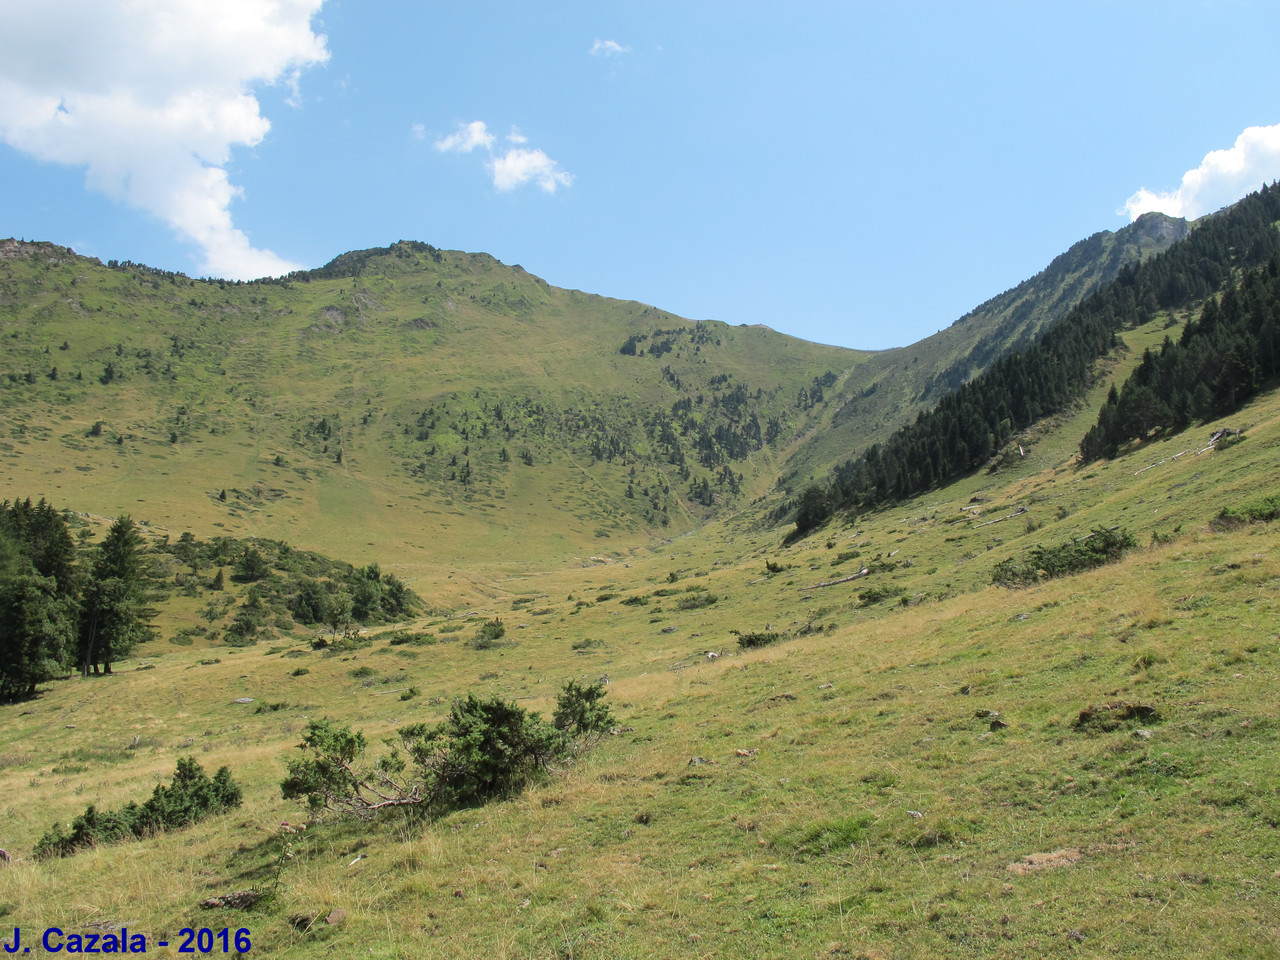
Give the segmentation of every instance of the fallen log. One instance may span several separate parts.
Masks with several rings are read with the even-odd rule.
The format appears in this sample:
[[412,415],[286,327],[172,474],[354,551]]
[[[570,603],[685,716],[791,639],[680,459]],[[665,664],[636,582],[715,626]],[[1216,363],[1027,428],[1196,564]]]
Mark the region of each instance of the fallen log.
[[817,583],[802,589],[809,589],[832,586],[853,581],[869,575],[869,570],[864,567],[859,573],[835,580]]
[[993,520],[973,525],[974,529],[1001,522],[1005,520],[1025,514],[1027,510],[1026,506],[1021,506],[1014,512],[1005,516]]

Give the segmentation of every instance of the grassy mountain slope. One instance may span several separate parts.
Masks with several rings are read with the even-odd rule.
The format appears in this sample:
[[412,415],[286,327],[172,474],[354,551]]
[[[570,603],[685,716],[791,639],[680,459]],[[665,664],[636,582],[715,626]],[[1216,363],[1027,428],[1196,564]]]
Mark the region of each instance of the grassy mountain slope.
[[876,353],[829,398],[829,423],[788,462],[787,479],[819,476],[834,464],[889,436],[894,430],[985,369],[1002,354],[1028,346],[1041,331],[1066,315],[1074,305],[1116,277],[1122,268],[1154,256],[1185,237],[1192,227],[1186,221],[1151,212],[1119,231],[1101,231],[1073,245],[1038,274],[978,306],[946,328],[917,343]]
[[[376,635],[368,646],[326,656],[297,637],[234,652],[157,644],[109,678],[57,684],[37,703],[0,708],[6,848],[20,860],[0,873],[5,919],[27,930],[125,924],[154,938],[186,926],[248,927],[257,957],[296,957],[329,950],[377,957],[994,956],[1152,955],[1263,958],[1280,949],[1273,907],[1280,895],[1280,782],[1272,759],[1280,738],[1273,691],[1280,676],[1275,591],[1280,575],[1273,524],[1219,530],[1211,523],[1221,510],[1275,492],[1274,452],[1280,441],[1280,395],[1267,393],[1235,416],[1083,469],[1072,463],[1081,423],[1043,423],[1027,457],[783,549],[777,538],[730,517],[612,563],[550,565],[511,576],[468,615],[422,620],[434,643],[395,646]],[[517,798],[422,823],[322,825],[288,835],[277,824],[305,818],[277,789],[306,717],[336,716],[376,738],[401,723],[439,718],[453,695],[494,692],[546,713],[562,681],[606,676],[621,728],[578,763]],[[226,762],[247,787],[244,808],[186,831],[37,865],[24,856],[52,819],[137,798],[190,751],[210,770]],[[1118,524],[1141,544],[1117,564],[1015,592],[990,584],[996,562]],[[200,909],[203,898],[266,884],[283,861],[276,902],[253,912]],[[1169,319],[1123,333],[1128,349],[1108,363],[1109,378],[1123,379]],[[463,643],[491,616],[504,617],[510,643],[481,651]],[[1210,431],[1243,426],[1247,439],[1225,451],[1200,450]],[[732,630],[779,632],[776,644],[739,651]],[[1096,410],[1111,381],[1102,377],[1086,405]],[[257,714],[238,697],[283,706]],[[410,684],[422,688],[419,700],[395,696]]]
[[0,247],[0,396],[5,407],[0,472],[7,494],[39,496],[97,514],[135,513],[174,531],[269,535],[360,561],[392,548],[401,572],[438,575],[467,561],[516,565],[628,550],[658,534],[678,534],[770,487],[780,451],[805,430],[815,413],[801,398],[815,380],[840,377],[867,355],[807,343],[767,330],[681,320],[654,308],[560,289],[487,256],[445,252],[415,242],[345,255],[324,268],[276,283],[235,284],[199,281],[130,264],[105,266],[55,246],[7,241]]
[[1075,246],[1037,276],[913,347],[870,354],[805,343],[764,328],[684,321],[654,308],[560,289],[485,255],[444,252],[413,241],[347,255],[281,283],[233,284],[199,281],[131,264],[104,266],[51,244],[0,244],[0,381],[9,435],[0,438],[5,488],[15,495],[41,495],[98,514],[138,513],[156,524],[206,535],[260,533],[359,560],[373,559],[372,544],[395,544],[400,572],[437,579],[466,562],[525,565],[545,558],[626,552],[656,534],[677,535],[769,491],[779,473],[803,477],[883,437],[956,376],[967,376],[1008,345],[1020,342],[1125,263],[1159,250],[1186,225],[1150,216],[1118,233],[1103,232]]
[[[951,482],[986,466],[1016,435],[1046,417],[1061,414],[1079,404],[1097,379],[1098,363],[1114,348],[1122,331],[1143,325],[1161,311],[1192,311],[1245,270],[1260,267],[1280,255],[1280,208],[1274,186],[1266,187],[1205,220],[1204,224],[1164,253],[1122,271],[1116,280],[1081,302],[1026,349],[1004,354],[984,371],[897,430],[882,446],[875,445],[836,468],[825,497],[817,490],[802,524],[807,529],[823,511],[872,507],[897,501]],[[1217,364],[1224,376],[1238,377],[1239,390],[1225,382],[1204,385],[1224,398],[1244,396],[1257,385],[1261,368],[1249,361],[1256,343],[1242,333],[1229,344],[1214,344],[1238,355],[1226,365]],[[1231,406],[1208,404],[1197,394],[1195,405],[1178,404],[1184,413],[1219,414]],[[1141,429],[1172,421],[1155,412],[1156,420]]]

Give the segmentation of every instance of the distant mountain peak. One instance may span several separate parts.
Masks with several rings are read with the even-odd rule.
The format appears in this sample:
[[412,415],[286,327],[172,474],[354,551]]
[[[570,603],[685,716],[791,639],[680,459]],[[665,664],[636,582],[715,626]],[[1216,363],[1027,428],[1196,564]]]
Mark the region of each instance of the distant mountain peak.
[[1153,211],[1143,214],[1127,227],[1117,232],[1118,236],[1128,235],[1128,239],[1141,244],[1157,243],[1162,247],[1182,239],[1191,231],[1191,225],[1183,218],[1176,218],[1160,212]]

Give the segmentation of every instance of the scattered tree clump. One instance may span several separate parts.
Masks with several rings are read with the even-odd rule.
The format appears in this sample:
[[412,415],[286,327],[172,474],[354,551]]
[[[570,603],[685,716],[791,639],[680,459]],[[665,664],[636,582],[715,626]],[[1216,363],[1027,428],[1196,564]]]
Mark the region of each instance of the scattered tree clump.
[[0,503],[0,701],[9,702],[35,695],[36,684],[69,674],[77,663],[84,674],[111,671],[111,663],[128,655],[137,644],[154,636],[149,623],[155,613],[145,603],[151,570],[141,535],[132,520],[124,515],[115,521],[103,541],[90,552],[86,569],[81,569],[65,517],[43,499],[34,504],[29,500]]
[[993,583],[1007,587],[1031,586],[1042,581],[1081,572],[1118,561],[1125,551],[1136,546],[1136,540],[1129,532],[1119,528],[1109,530],[1099,527],[1083,538],[1051,547],[1034,547],[1025,559],[1010,558],[998,564],[993,571]]
[[[177,593],[207,601],[198,613],[211,627],[181,628],[173,642],[187,645],[194,636],[217,636],[230,646],[250,646],[298,623],[328,625],[335,634],[353,621],[362,624],[396,622],[421,609],[422,601],[396,576],[383,574],[376,563],[360,568],[262,537],[247,542],[221,536],[202,542],[188,532],[173,541],[148,542],[143,527],[127,516],[118,517],[96,546],[89,526],[81,523],[79,548],[70,534],[74,515],[30,499],[0,502],[0,703],[34,697],[38,684],[70,676],[78,666],[82,676],[112,672],[112,664],[133,654],[138,645],[155,638],[153,603]],[[248,585],[238,607],[228,588],[225,567],[234,582]],[[220,634],[210,628],[231,615]]]
[[242,793],[227,767],[221,767],[211,779],[193,757],[180,758],[172,783],[157,785],[150,799],[140,805],[132,802],[117,811],[102,813],[90,804],[83,814],[72,821],[66,834],[61,824],[57,824],[37,842],[33,855],[38,859],[70,856],[83,847],[146,837],[153,834],[191,825],[241,804]]

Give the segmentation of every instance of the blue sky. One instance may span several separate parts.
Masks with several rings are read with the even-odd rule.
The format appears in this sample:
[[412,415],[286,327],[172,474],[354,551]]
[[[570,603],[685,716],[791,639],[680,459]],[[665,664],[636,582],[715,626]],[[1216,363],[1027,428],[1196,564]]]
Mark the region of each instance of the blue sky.
[[320,265],[346,250],[417,238],[443,248],[488,252],[561,286],[651,303],[689,318],[765,324],[805,339],[875,349],[915,342],[1040,269],[1072,243],[1098,230],[1119,228],[1145,208],[1197,217],[1280,175],[1280,6],[1269,0],[1072,3],[432,3],[361,0],[49,0],[0,9],[0,234],[55,241],[102,259],[128,259],[195,275],[251,276]]

